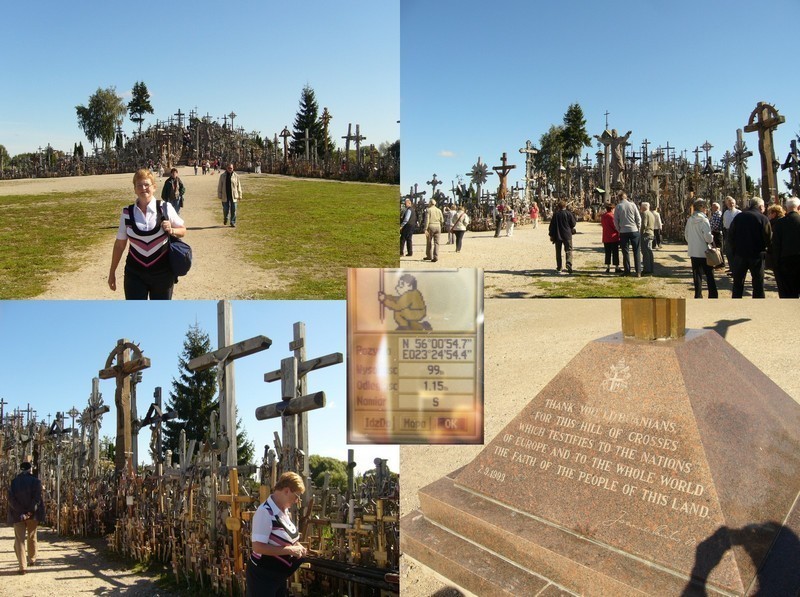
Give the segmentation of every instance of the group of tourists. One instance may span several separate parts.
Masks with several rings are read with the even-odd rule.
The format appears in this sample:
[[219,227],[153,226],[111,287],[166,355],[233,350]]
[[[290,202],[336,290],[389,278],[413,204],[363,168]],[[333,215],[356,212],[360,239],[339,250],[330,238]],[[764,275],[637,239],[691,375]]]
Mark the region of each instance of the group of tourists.
[[774,272],[779,298],[800,298],[800,199],[793,197],[786,198],[783,206],[777,203],[771,205],[766,210],[764,201],[759,197],[751,198],[744,210],[738,209],[734,199],[728,195],[725,200],[725,211],[721,213],[720,205],[714,201],[711,205],[711,215],[708,217],[708,203],[703,199],[695,199],[692,204],[692,212],[684,229],[691,261],[695,298],[702,298],[702,283],[705,278],[709,298],[718,298],[714,269],[727,267],[727,274],[732,277],[732,298],[743,297],[746,278],[750,273],[753,298],[765,298],[764,283],[765,269],[769,268]]
[[[116,271],[126,247],[129,247],[124,269],[124,291],[126,299],[154,299],[168,300],[172,298],[173,289],[177,279],[169,260],[170,238],[180,239],[185,236],[187,231],[184,220],[179,214],[184,205],[185,185],[178,175],[178,170],[173,168],[161,191],[161,200],[155,199],[156,181],[153,172],[148,167],[136,171],[133,180],[136,202],[123,207],[112,252],[112,259],[108,279],[109,288],[113,291],[117,289]],[[223,226],[235,227],[237,220],[237,203],[242,197],[242,185],[233,163],[229,163],[218,179],[217,198],[221,202],[223,213]]]
[[[690,261],[695,297],[702,298],[705,284],[709,298],[719,297],[714,272],[727,267],[726,273],[732,278],[732,298],[742,298],[748,272],[752,281],[752,297],[764,297],[764,269],[771,269],[774,273],[779,297],[800,297],[800,199],[793,197],[786,199],[783,206],[776,203],[765,209],[763,200],[757,197],[750,200],[744,210],[737,209],[735,200],[729,196],[724,200],[724,209],[717,203],[695,198],[690,192],[690,212],[685,223],[684,236]],[[655,250],[662,248],[663,224],[659,210],[645,201],[637,205],[623,192],[619,192],[616,203],[606,203],[600,220],[606,272],[639,277],[655,274]],[[446,205],[443,213],[432,199],[424,210],[423,229],[426,235],[426,261],[438,262],[439,235],[443,231],[453,236],[447,243],[456,242],[456,253],[461,251],[463,238],[469,219],[462,206]],[[556,204],[548,229],[550,241],[555,247],[557,274],[573,274],[573,237],[576,233],[577,219],[564,199]],[[413,256],[412,238],[417,224],[416,212],[411,200],[407,198],[401,218],[401,255]],[[507,236],[512,236],[517,217],[514,208],[501,201],[492,209],[495,237],[499,237],[505,226]],[[539,208],[535,202],[529,212],[534,229],[538,226]]]

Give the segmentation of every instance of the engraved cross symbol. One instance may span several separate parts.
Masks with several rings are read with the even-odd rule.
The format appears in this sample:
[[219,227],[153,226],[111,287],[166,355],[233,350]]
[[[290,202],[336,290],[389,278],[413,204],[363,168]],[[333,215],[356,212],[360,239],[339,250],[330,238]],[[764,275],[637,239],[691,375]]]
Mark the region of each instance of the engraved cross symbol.
[[609,391],[614,392],[621,391],[627,388],[629,380],[631,376],[630,371],[630,367],[626,365],[624,359],[621,359],[616,365],[612,365],[607,373],[605,373],[605,379],[602,383],[603,388]]

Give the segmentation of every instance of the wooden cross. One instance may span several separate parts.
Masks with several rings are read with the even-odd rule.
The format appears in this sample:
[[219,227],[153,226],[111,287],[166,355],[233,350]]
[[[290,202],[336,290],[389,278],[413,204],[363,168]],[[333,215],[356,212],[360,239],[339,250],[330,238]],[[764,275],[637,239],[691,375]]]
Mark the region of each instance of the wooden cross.
[[153,462],[161,466],[164,461],[162,454],[162,424],[177,417],[177,413],[173,409],[163,414],[162,407],[162,387],[156,387],[154,393],[154,401],[150,406],[145,417],[141,422],[142,427],[149,425],[156,436],[155,446],[153,458]]
[[[281,402],[263,406],[256,409],[255,413],[258,420],[264,420],[278,417],[282,417],[282,443],[281,464],[284,471],[297,471],[296,459],[300,450],[305,456],[301,475],[305,479],[309,479],[307,411],[325,407],[325,392],[307,393],[307,384],[306,375],[312,371],[344,362],[342,353],[333,353],[306,361],[305,324],[299,321],[293,325],[293,339],[288,348],[294,352],[293,356],[281,360],[281,369],[265,373],[264,378],[265,382],[281,381]],[[304,504],[308,500],[305,493]]]
[[301,140],[305,142],[305,158],[307,162],[309,159],[309,142],[311,141],[311,137],[309,135],[309,130],[307,127],[305,130],[305,136],[300,139]]
[[8,404],[10,404],[3,399],[5,398],[0,398],[0,426],[1,428],[5,421],[4,418],[4,405]]
[[288,153],[287,139],[293,135],[291,133],[286,126],[279,135],[283,139],[284,153],[284,165],[287,161]]
[[432,186],[432,198],[435,198],[436,194],[436,187],[442,184],[437,178],[437,175],[434,173],[431,180],[425,183],[431,186]]
[[351,134],[352,128],[352,123],[348,123],[348,128],[347,135],[342,137],[345,141],[345,159],[349,160],[350,142],[355,137]]
[[183,126],[183,118],[185,114],[181,112],[180,107],[178,111],[178,112],[173,115],[177,116],[178,122],[178,126],[182,128]]
[[226,451],[222,456],[222,466],[235,466],[237,462],[236,419],[236,410],[233,360],[240,358],[268,349],[272,343],[271,339],[261,335],[233,344],[233,321],[230,301],[218,301],[218,349],[195,358],[187,364],[190,371],[201,371],[214,366],[218,366],[218,381],[220,385],[220,394],[219,403],[221,432],[230,440]]
[[695,150],[693,150],[693,152],[695,155],[695,165],[698,166],[699,166],[699,154],[701,151],[700,147],[696,146]]
[[[150,359],[143,356],[142,352],[138,346],[125,339],[120,339],[107,358],[104,369],[99,371],[99,379],[116,379],[115,402],[117,414],[117,430],[115,456],[115,472],[118,476],[124,471],[126,459],[131,453],[131,445],[130,386],[130,374],[150,367]],[[135,358],[131,359],[132,352]],[[113,363],[116,358],[116,364]]]
[[504,151],[501,158],[501,166],[494,166],[492,169],[499,175],[498,200],[504,200],[507,192],[506,183],[507,176],[510,171],[516,167],[516,165],[507,165],[507,155]]
[[357,160],[357,164],[361,165],[362,159],[360,150],[360,146],[361,141],[366,140],[366,137],[360,134],[360,124],[356,124],[356,132],[353,138],[355,141]]
[[775,159],[773,140],[773,131],[779,125],[785,122],[785,117],[779,114],[775,106],[764,102],[759,102],[751,114],[747,124],[744,128],[744,132],[757,132],[759,141],[759,151],[761,159],[762,179],[761,194],[766,207],[777,200],[777,163]]
[[526,154],[526,175],[525,179],[526,187],[525,185],[526,193],[526,203],[531,203],[531,189],[532,185],[535,181],[534,174],[534,155],[538,154],[538,149],[532,146],[531,141],[527,139],[525,147],[518,149],[520,153]]
[[669,161],[670,159],[670,150],[674,150],[675,148],[670,146],[668,141],[667,143],[664,149],[665,149],[666,153],[666,160]]
[[102,394],[99,391],[99,378],[93,378],[92,383],[92,392],[90,395],[88,407],[82,412],[82,420],[85,426],[89,428],[90,448],[90,472],[92,476],[96,476],[99,463],[99,432],[102,416],[106,413],[110,411],[110,407],[103,404]]
[[644,160],[647,161],[648,157],[648,148],[651,143],[651,142],[646,138],[642,141],[643,151],[642,155],[644,156]]
[[329,156],[328,138],[329,123],[332,118],[332,114],[329,112],[327,107],[324,107],[323,112],[319,120],[323,123],[324,139],[324,156],[327,163]]
[[412,202],[416,204],[426,193],[425,191],[418,192],[418,184],[415,183],[410,189],[409,195],[406,197],[412,200]]
[[238,494],[239,487],[238,478],[238,469],[234,467],[228,470],[229,490],[231,493],[217,496],[217,500],[225,503],[230,504],[230,515],[226,520],[226,528],[233,533],[233,549],[234,569],[236,573],[242,572],[243,568],[241,549],[241,536],[242,518],[241,505],[254,502],[252,498],[246,495],[242,496]]

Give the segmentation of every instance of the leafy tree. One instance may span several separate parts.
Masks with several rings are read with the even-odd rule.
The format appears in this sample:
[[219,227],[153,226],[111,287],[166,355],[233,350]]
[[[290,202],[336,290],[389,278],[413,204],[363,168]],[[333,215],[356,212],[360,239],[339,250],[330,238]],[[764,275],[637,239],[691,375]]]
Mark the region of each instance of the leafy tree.
[[312,481],[316,487],[322,487],[324,483],[324,474],[327,470],[331,472],[330,485],[331,488],[338,488],[344,492],[347,488],[347,462],[333,458],[316,455],[312,455],[309,459],[309,467]]
[[126,110],[122,99],[117,94],[114,86],[104,89],[99,88],[89,99],[88,106],[80,105],[76,107],[79,127],[83,130],[87,138],[95,147],[98,140],[102,142],[104,149],[108,149],[114,140],[117,126],[121,126]]
[[579,160],[583,147],[591,145],[591,139],[586,130],[586,121],[582,110],[579,104],[575,103],[570,105],[563,118],[562,141],[563,155],[564,159],[569,160],[575,163]]
[[540,137],[539,144],[539,152],[534,155],[534,162],[537,170],[545,172],[549,181],[553,181],[557,180],[560,173],[561,159],[563,152],[563,127],[552,125],[549,130]]
[[154,110],[150,102],[150,94],[144,82],[136,82],[132,89],[132,98],[127,105],[128,112],[132,122],[138,123],[139,127],[139,134],[141,134],[142,124],[144,120],[144,114],[153,114]]
[[305,156],[305,143],[306,129],[308,129],[309,143],[309,152],[313,151],[313,141],[316,140],[318,157],[324,157],[326,144],[330,152],[336,148],[329,134],[326,140],[323,123],[319,118],[319,109],[314,90],[306,84],[301,93],[299,108],[294,121],[291,143],[291,150],[294,155]]
[[[177,361],[181,372],[178,379],[173,379],[169,402],[166,410],[174,409],[178,417],[165,423],[163,450],[169,449],[178,454],[181,429],[185,430],[187,442],[194,439],[199,442],[205,439],[209,426],[212,411],[218,410],[217,391],[217,371],[214,367],[201,371],[190,371],[188,365],[190,360],[212,351],[209,335],[197,325],[192,325],[187,332],[182,354]],[[237,459],[242,465],[252,461],[253,443],[247,440],[246,433],[240,429],[240,420],[237,419]]]
[[6,148],[0,143],[0,172],[2,172],[5,167],[10,164],[10,157],[8,153]]

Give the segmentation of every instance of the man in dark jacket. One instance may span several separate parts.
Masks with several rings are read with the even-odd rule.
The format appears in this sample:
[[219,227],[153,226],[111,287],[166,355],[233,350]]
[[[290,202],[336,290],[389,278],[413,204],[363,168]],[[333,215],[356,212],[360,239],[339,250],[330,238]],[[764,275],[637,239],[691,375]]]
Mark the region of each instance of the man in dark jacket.
[[165,182],[161,195],[162,200],[169,202],[173,207],[178,214],[182,206],[182,202],[185,191],[185,187],[178,175],[178,170],[175,168],[171,168],[170,176]]
[[732,220],[729,230],[731,247],[731,268],[733,279],[732,298],[742,298],[745,280],[748,270],[752,274],[753,298],[764,298],[764,275],[766,250],[770,246],[772,231],[768,218],[764,214],[764,204],[763,199],[755,197],[750,200],[748,209],[743,211]]
[[775,273],[780,298],[800,298],[800,211],[800,199],[796,197],[791,197],[785,201],[786,213],[784,217],[774,221],[774,226],[772,242],[772,255],[775,265]]
[[574,215],[566,209],[566,201],[560,200],[557,206],[557,210],[552,219],[549,226],[549,235],[551,242],[555,243],[557,272],[561,273],[562,269],[562,263],[561,248],[564,246],[566,271],[570,274],[572,273],[572,237],[576,224],[576,219]]
[[[42,485],[40,480],[31,474],[31,463],[26,461],[21,464],[21,471],[11,482],[8,494],[8,510],[7,523],[13,524],[15,535],[15,551],[19,564],[19,574],[25,574],[27,565],[36,565],[37,553],[37,524],[44,521],[44,507],[42,495]],[[27,560],[25,556],[25,545],[27,541]]]

